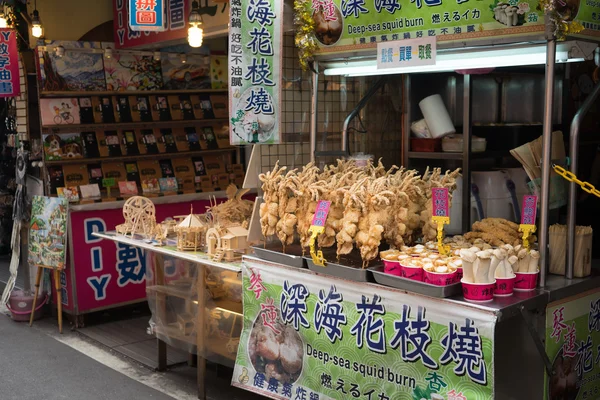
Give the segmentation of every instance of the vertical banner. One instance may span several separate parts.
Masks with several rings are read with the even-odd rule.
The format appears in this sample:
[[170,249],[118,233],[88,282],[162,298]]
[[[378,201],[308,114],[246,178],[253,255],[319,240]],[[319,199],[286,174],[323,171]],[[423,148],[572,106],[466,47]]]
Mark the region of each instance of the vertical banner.
[[15,97],[20,95],[19,56],[15,31],[7,28],[0,29],[0,97]]
[[273,399],[338,400],[358,399],[365,400],[458,400],[494,398],[494,343],[495,315],[473,307],[451,304],[422,296],[399,292],[378,285],[357,283],[246,259],[242,265],[243,279],[242,283],[244,323],[232,380],[233,385]]
[[550,378],[545,373],[545,399],[570,399],[577,400],[600,398],[600,288],[592,291],[550,304],[546,310],[546,325],[545,344],[546,352],[552,364],[554,376]]
[[280,142],[280,128],[281,69],[283,22],[283,0],[230,0],[229,59],[230,143],[234,145],[247,144],[275,144]]
[[165,11],[164,4],[164,0],[129,0],[129,26],[132,31],[165,31],[164,20],[164,15]]

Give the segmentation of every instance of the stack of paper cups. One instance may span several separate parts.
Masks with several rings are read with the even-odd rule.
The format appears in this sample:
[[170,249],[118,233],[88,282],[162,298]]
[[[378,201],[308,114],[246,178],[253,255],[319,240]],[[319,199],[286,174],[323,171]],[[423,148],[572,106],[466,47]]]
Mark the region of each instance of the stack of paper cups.
[[456,132],[456,131],[449,114],[440,95],[436,94],[428,97],[419,102],[419,106],[427,124],[430,133],[433,138],[438,138]]

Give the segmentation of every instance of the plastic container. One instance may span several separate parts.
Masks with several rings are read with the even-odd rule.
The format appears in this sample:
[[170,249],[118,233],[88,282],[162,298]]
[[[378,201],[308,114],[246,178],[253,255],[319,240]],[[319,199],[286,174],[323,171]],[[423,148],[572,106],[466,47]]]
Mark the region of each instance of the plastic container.
[[398,276],[402,276],[402,269],[399,261],[397,261],[382,259],[384,266],[384,272],[388,274]]
[[[463,134],[453,134],[447,136],[442,139],[442,151],[446,152],[461,153],[463,152]],[[471,152],[475,153],[480,152],[485,152],[487,145],[487,140],[484,138],[472,137],[471,144]]]
[[416,121],[411,124],[411,130],[413,134],[416,138],[432,138],[431,134],[428,129],[426,121],[423,119]]
[[516,276],[509,278],[496,278],[496,284],[494,292],[494,296],[499,297],[507,297],[513,295],[514,289],[514,285],[516,280]]
[[531,273],[529,272],[515,272],[516,278],[514,286],[514,291],[532,291],[536,289],[538,276],[539,276],[539,271]]
[[[22,290],[14,290],[11,295],[7,306],[11,313],[13,320],[19,322],[29,322],[30,318],[34,295],[26,295]],[[34,313],[34,320],[41,318],[43,311],[43,307],[46,303],[48,299],[47,292],[39,293],[36,303],[36,309]]]
[[488,302],[493,300],[496,281],[489,283],[469,283],[464,281],[464,279],[461,279],[463,294],[465,300],[475,302]]
[[455,271],[448,273],[440,273],[430,272],[424,269],[424,282],[427,283],[438,286],[445,286],[450,285],[456,282],[456,278],[457,272]]
[[412,265],[402,265],[401,269],[402,271],[402,277],[409,279],[418,281],[422,282],[424,279],[424,271],[422,267],[416,267]]
[[411,152],[442,152],[442,139],[431,139],[411,138]]

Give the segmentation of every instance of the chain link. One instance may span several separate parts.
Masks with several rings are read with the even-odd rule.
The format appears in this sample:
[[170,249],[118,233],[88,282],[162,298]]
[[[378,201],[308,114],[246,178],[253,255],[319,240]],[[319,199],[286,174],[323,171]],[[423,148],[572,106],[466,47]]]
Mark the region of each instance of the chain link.
[[577,184],[586,192],[594,195],[600,198],[600,191],[594,187],[591,183],[579,180],[576,175],[567,170],[559,165],[553,164],[553,168],[556,173],[561,176],[568,181],[573,182]]

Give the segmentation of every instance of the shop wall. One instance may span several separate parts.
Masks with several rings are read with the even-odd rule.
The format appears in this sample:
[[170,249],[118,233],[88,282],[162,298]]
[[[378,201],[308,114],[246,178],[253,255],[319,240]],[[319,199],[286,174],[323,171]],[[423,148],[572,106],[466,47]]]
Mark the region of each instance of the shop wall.
[[[112,2],[108,0],[41,0],[37,2],[37,7],[43,24],[45,37],[54,40],[78,40],[89,31],[102,24],[113,19],[113,9]],[[33,10],[34,2],[29,2],[28,8],[30,15]]]
[[[282,145],[261,145],[261,170],[266,171],[272,168],[277,160],[290,168],[300,168],[310,162],[310,145],[309,141],[311,96],[311,74],[301,71],[293,34],[286,34],[284,38],[283,61],[282,122]],[[385,165],[400,164],[401,125],[401,83],[400,78],[393,78],[388,85],[371,100],[361,114],[361,120],[355,118],[350,128],[349,145],[352,153],[362,152],[373,155],[376,159],[383,157]],[[321,73],[319,80],[318,127],[317,149],[323,151],[339,151],[341,144],[341,133],[344,120],[373,82],[374,78],[348,78],[336,76],[325,76]],[[327,163],[335,161],[334,159],[319,159],[318,161]]]

